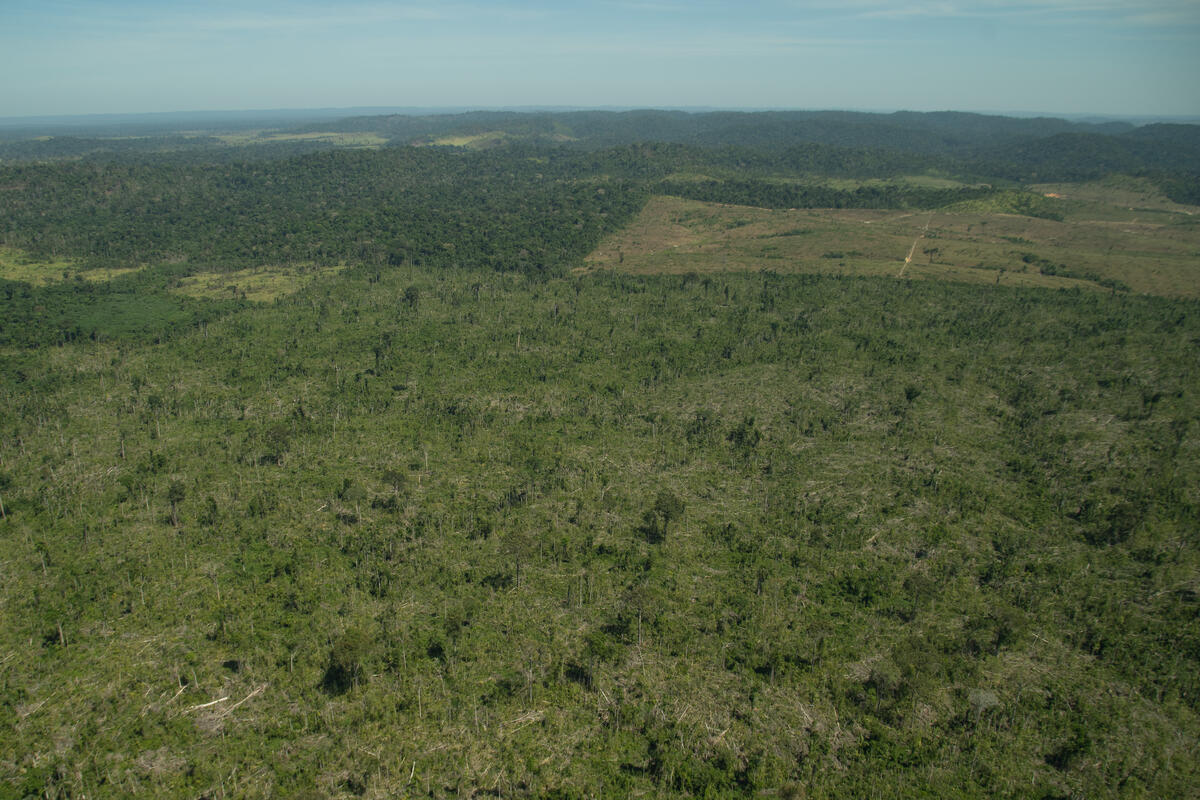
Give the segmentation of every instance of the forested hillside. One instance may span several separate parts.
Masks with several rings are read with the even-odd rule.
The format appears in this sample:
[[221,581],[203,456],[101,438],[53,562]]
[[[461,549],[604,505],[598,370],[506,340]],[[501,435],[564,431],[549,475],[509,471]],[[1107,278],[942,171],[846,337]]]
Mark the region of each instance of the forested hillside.
[[308,126],[308,130],[328,129],[385,133],[397,141],[408,143],[422,138],[501,131],[509,134],[551,138],[597,148],[641,141],[675,142],[711,146],[731,145],[778,148],[813,143],[866,148],[875,147],[935,154],[955,153],[969,154],[980,148],[1011,140],[1041,138],[1067,132],[1117,134],[1133,130],[1128,123],[1075,123],[1050,118],[1022,119],[950,112],[938,113],[899,112],[892,114],[834,111],[735,112],[688,113],[681,111],[642,110],[625,112],[589,111],[547,113],[479,112],[452,115],[357,117],[337,123]]
[[150,161],[199,164],[270,160],[342,147],[417,146],[484,148],[530,147],[552,157],[564,150],[592,152],[648,143],[684,145],[687,161],[711,164],[769,161],[823,175],[852,174],[860,177],[923,171],[969,175],[980,181],[1036,182],[1091,179],[1116,172],[1152,177],[1178,202],[1195,202],[1200,195],[1200,126],[1175,124],[1132,125],[1126,122],[1074,122],[1051,118],[1015,118],[953,112],[876,114],[856,112],[687,112],[645,110],[637,111],[512,112],[484,111],[450,114],[366,116],[247,132],[242,121],[224,130],[197,122],[201,129],[182,136],[155,128],[153,134],[97,136],[104,129],[67,130],[66,135],[0,139],[0,164],[75,159],[143,163]]
[[[1186,797],[1200,781],[1194,750],[1200,737],[1200,313],[1197,211],[1161,194],[1195,186],[1193,131],[933,115],[826,115],[770,117],[582,114],[470,117],[474,134],[432,117],[387,121],[427,141],[375,149],[285,142],[69,152],[0,165],[0,799],[52,797]],[[854,147],[773,133],[792,125],[941,136],[943,143],[900,150],[864,136]],[[1102,181],[1036,184],[1080,154],[1075,141],[1109,143]],[[769,145],[726,136],[743,123]]]

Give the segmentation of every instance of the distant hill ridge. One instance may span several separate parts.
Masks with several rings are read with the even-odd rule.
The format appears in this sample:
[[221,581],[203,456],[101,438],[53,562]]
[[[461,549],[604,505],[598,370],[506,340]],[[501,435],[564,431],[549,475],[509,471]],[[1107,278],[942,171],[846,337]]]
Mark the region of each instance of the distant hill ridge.
[[785,147],[806,142],[863,148],[884,148],[931,154],[976,155],[983,149],[1025,139],[1038,139],[1065,133],[1123,135],[1138,129],[1131,122],[1075,122],[1050,117],[1018,118],[962,112],[897,112],[888,114],[842,111],[686,112],[682,111],[638,110],[621,112],[607,111],[534,112],[478,111],[458,114],[361,116],[303,126],[300,131],[374,132],[400,143],[417,143],[421,140],[496,132],[518,137],[568,139],[580,146],[602,147],[646,141],[659,141],[711,146]]
[[[139,160],[151,157],[174,162],[207,163],[274,160],[345,146],[440,146],[475,149],[509,147],[591,152],[651,144],[685,149],[657,162],[663,168],[718,166],[743,172],[744,166],[760,162],[773,169],[782,166],[805,173],[862,177],[932,171],[980,182],[1010,181],[1031,182],[1084,180],[1120,173],[1152,178],[1177,202],[1200,203],[1200,125],[1173,123],[1135,124],[1128,121],[1076,121],[1050,117],[1013,117],[954,111],[877,113],[848,111],[690,111],[645,109],[624,111],[600,110],[533,111],[499,110],[452,113],[407,113],[281,120],[282,125],[246,137],[218,138],[195,131],[165,131],[139,138],[86,138],[81,135],[20,139],[10,133],[0,145],[0,164],[72,159]],[[638,153],[624,159],[642,160]]]

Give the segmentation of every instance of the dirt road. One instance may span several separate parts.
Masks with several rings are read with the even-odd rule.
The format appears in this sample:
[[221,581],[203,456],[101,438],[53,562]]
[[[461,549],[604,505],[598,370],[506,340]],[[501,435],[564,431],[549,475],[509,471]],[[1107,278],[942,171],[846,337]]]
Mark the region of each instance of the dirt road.
[[912,258],[919,243],[926,235],[932,219],[932,211],[920,233],[914,241],[913,244],[904,260],[903,265],[897,277],[903,277],[904,273]]

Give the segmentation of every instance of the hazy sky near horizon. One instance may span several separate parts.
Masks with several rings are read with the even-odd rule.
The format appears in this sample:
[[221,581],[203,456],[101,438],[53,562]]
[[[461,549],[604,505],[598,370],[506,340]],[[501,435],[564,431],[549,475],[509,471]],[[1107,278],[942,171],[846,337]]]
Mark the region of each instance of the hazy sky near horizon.
[[691,0],[376,1],[318,2],[311,0],[0,0],[0,116],[368,106],[601,106],[962,110],[1129,115],[1200,115],[1200,0],[1048,0],[1044,2],[939,0]]

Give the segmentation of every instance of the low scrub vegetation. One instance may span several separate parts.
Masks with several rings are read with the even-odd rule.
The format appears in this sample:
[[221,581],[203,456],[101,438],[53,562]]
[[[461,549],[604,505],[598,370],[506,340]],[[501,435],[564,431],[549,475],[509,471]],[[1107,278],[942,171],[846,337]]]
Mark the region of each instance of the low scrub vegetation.
[[491,273],[398,271],[376,278],[349,272],[266,306],[246,307],[159,344],[85,342],[3,357],[4,644],[1,745],[7,794],[454,795],[488,790],[506,794],[807,795],[1186,795],[1199,777],[1187,743],[1198,735],[1197,475],[1196,312],[1190,301],[768,273],[644,278],[608,273],[542,282]]

